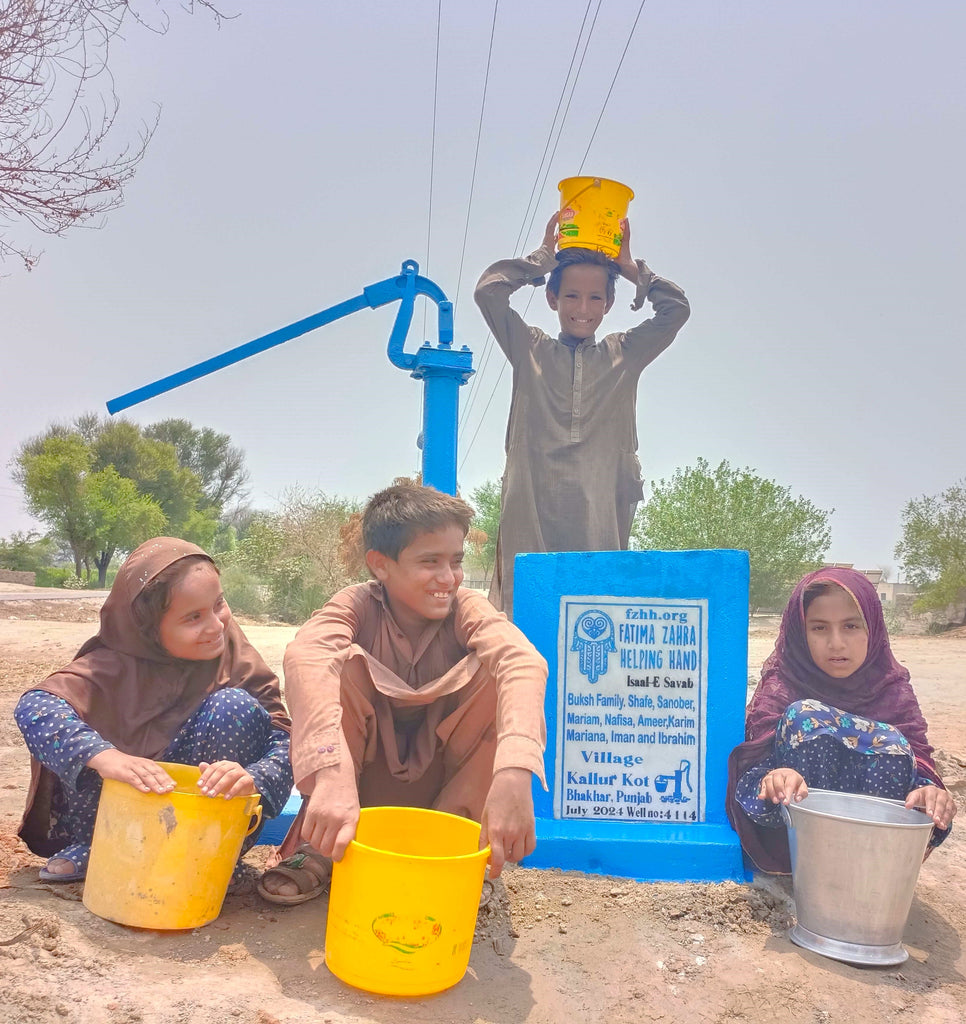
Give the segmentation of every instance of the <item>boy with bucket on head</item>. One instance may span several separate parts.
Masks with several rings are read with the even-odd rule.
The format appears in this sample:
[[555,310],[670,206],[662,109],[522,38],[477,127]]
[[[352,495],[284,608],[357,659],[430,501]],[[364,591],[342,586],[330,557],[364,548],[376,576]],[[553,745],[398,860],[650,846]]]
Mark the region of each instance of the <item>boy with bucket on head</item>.
[[296,785],[303,795],[302,808],[279,851],[280,863],[266,872],[258,886],[265,899],[282,904],[300,903],[324,891],[333,859],[340,860],[356,831],[361,806],[406,806],[435,809],[481,821],[480,848],[491,846],[491,877],[497,877],[505,861],[518,861],[534,850],[536,839],[531,787],[534,774],[545,785],[543,762],[546,663],[523,634],[480,593],[461,587],[464,541],[473,512],[462,500],[427,487],[399,483],[372,496],[364,512],[362,526],[366,562],[374,580],[344,588],[310,618],[285,651],[286,696],[293,716],[292,760]]
[[[495,570],[489,599],[512,617],[514,559],[517,553],[627,549],[634,512],[643,492],[636,423],[637,386],[642,371],[672,342],[691,311],[681,288],[653,273],[643,261],[631,258],[629,223],[621,219],[622,240],[615,260],[597,251],[571,246],[556,253],[558,213],[549,220],[541,247],[525,258],[502,260],[487,268],[477,285],[474,297],[492,334],[512,366],[513,376]],[[609,334],[597,342],[596,331],[615,300],[615,280],[621,275],[637,288],[632,310],[650,301],[656,315],[626,331]],[[559,318],[560,332],[557,339],[524,322],[508,303],[513,292],[527,284],[538,285],[549,272],[545,297]]]

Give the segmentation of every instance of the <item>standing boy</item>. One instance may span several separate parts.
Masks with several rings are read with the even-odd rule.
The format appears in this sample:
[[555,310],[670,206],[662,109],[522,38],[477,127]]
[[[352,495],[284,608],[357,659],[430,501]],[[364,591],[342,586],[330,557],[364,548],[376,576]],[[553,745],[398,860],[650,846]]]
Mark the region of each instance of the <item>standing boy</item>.
[[[550,219],[542,246],[526,258],[502,260],[484,271],[474,297],[493,335],[512,366],[513,378],[495,570],[489,599],[512,617],[513,560],[519,552],[610,550],[627,549],[634,512],[643,492],[636,425],[637,386],[642,371],[671,343],[691,312],[681,288],[655,275],[643,261],[630,258],[630,225],[622,220],[623,240],[616,262],[597,252],[571,247],[555,255],[557,215]],[[647,299],[655,309],[654,317],[625,332],[609,334],[596,344],[595,332],[614,302],[616,277],[623,276],[636,286],[635,311]],[[524,284],[538,284],[549,271],[545,297],[558,314],[561,332],[555,340],[536,327],[528,326],[509,304],[510,295]]]
[[481,594],[461,587],[464,539],[474,512],[463,501],[428,487],[398,484],[374,495],[365,509],[362,526],[367,564],[375,580],[343,589],[309,619],[285,651],[285,691],[293,722],[291,755],[296,786],[303,795],[303,807],[281,849],[281,855],[299,850],[263,876],[261,894],[276,902],[300,902],[321,892],[330,866],[323,858],[340,859],[356,830],[360,806],[397,805],[434,808],[482,822],[480,846],[491,845],[490,878],[499,874],[505,860],[517,861],[534,850],[536,839],[531,787],[533,774],[543,783],[545,661],[522,633]]

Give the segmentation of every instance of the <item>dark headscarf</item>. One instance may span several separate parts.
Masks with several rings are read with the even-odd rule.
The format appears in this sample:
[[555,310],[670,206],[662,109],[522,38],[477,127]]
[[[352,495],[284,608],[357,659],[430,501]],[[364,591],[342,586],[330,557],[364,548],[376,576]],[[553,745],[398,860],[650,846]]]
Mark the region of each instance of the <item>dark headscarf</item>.
[[[783,614],[775,649],[763,665],[761,680],[746,711],[746,741],[733,750],[729,758],[728,815],[740,837],[744,850],[762,871],[789,873],[790,861],[786,830],[759,827],[747,816],[735,799],[736,783],[747,770],[767,759],[774,749],[775,733],[779,718],[790,704],[801,699],[816,699],[835,708],[894,726],[907,738],[916,758],[917,774],[942,785],[931,756],[933,750],[926,739],[926,725],[910,682],[909,671],[897,662],[891,650],[878,594],[865,575],[852,569],[825,568],[806,575],[795,587]],[[805,624],[804,596],[807,588],[816,583],[834,584],[845,590],[854,600],[863,617],[868,631],[868,651],[862,666],[848,678],[840,679],[827,675],[816,666],[808,648]]]
[[[139,628],[133,613],[134,602],[145,586],[167,567],[185,558],[200,556],[213,562],[200,547],[177,538],[157,537],[142,544],[124,562],[100,611],[100,631],[82,646],[71,663],[32,688],[63,697],[86,723],[123,753],[157,759],[208,695],[225,687],[243,688],[259,702],[271,716],[273,727],[290,732],[291,722],[280,696],[279,681],[231,617],[227,627],[225,649],[219,658],[208,661],[192,661],[173,658]],[[48,856],[46,839],[49,828],[50,799],[56,778],[33,758],[31,784],[20,834],[34,851]]]

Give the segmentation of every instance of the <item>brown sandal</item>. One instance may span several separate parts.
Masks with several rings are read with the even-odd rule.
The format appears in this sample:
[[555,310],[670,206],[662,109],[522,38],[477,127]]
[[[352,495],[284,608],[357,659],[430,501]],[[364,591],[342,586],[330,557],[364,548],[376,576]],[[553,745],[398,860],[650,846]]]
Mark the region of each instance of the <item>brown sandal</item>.
[[[294,905],[306,902],[317,897],[327,890],[332,870],[331,861],[304,843],[297,852],[264,872],[258,882],[258,891],[262,898],[269,902],[282,905]],[[272,893],[264,885],[264,880],[273,873],[288,881],[294,882],[299,891],[295,894]]]

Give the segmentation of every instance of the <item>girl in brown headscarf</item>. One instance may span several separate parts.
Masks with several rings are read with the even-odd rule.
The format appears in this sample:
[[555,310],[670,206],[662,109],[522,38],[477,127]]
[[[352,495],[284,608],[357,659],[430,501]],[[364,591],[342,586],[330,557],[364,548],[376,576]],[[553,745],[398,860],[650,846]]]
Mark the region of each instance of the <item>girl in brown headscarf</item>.
[[264,819],[276,816],[293,788],[289,749],[290,720],[281,700],[278,680],[247,640],[226,605],[215,563],[201,548],[179,539],[160,537],[143,543],[126,559],[100,612],[100,631],[83,645],[71,663],[22,695],[14,715],[32,755],[32,777],[20,834],[32,851],[50,858],[40,874],[46,881],[75,881],[85,877],[102,778],[117,779],[145,792],[168,793],[176,784],[156,761],[200,765],[200,789],[210,797],[260,794]]

